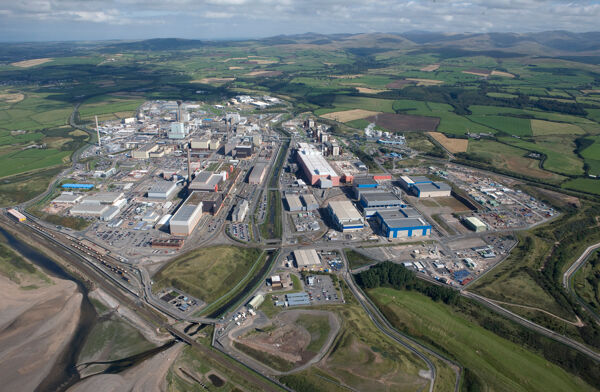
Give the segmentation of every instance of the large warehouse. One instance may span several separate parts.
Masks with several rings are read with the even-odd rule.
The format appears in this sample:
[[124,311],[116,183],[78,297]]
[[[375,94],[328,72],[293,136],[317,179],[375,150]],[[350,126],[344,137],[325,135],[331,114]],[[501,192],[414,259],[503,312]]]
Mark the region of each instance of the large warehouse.
[[177,191],[177,187],[176,182],[168,181],[161,181],[154,183],[148,192],[147,197],[153,199],[167,200],[171,198]]
[[268,166],[267,163],[257,163],[253,168],[248,178],[248,183],[250,184],[254,184],[258,185],[262,183],[263,182],[266,175],[267,170],[266,170]]
[[321,262],[319,257],[315,249],[300,249],[293,252],[296,263],[299,269],[316,269],[321,266]]
[[412,208],[404,208],[406,209],[386,210],[380,210],[376,212],[375,216],[381,227],[382,233],[384,236],[391,239],[396,238],[427,236],[431,234],[431,225],[427,223],[425,219]]
[[102,204],[111,205],[115,204],[124,197],[124,193],[114,192],[100,192],[86,197],[80,202],[83,204]]
[[189,190],[197,190],[202,191],[217,192],[219,189],[219,184],[223,181],[223,177],[221,174],[217,174],[210,172],[204,171],[206,172],[200,172],[189,185]]
[[354,197],[359,200],[362,192],[371,192],[376,190],[379,184],[375,181],[373,177],[362,177],[358,178],[354,178],[352,185]]
[[371,217],[375,215],[376,211],[380,209],[395,208],[404,207],[405,203],[396,195],[390,192],[378,192],[376,193],[362,193],[360,199],[360,204],[363,209],[365,217]]
[[304,210],[303,209],[303,205],[298,195],[290,193],[286,193],[285,196],[286,203],[290,212],[295,212]]
[[199,198],[197,192],[193,192],[186,200],[183,205],[179,207],[179,208],[170,220],[170,233],[173,235],[186,236],[191,234],[200,220],[202,215],[202,202]]
[[196,196],[198,200],[202,201],[202,212],[209,213],[213,215],[217,214],[223,203],[223,194],[220,192],[197,192]]
[[333,186],[339,186],[340,178],[335,171],[327,161],[320,151],[317,150],[312,146],[307,143],[299,143],[299,147],[297,153],[297,159],[309,183],[314,186],[321,178],[326,179],[331,181]]
[[364,218],[349,200],[341,200],[339,201],[330,201],[328,205],[328,210],[338,230],[345,232],[364,229]]
[[451,188],[448,184],[431,180],[429,178],[422,176],[411,177],[405,176],[400,177],[400,185],[407,191],[420,198],[435,197],[446,197],[451,196]]

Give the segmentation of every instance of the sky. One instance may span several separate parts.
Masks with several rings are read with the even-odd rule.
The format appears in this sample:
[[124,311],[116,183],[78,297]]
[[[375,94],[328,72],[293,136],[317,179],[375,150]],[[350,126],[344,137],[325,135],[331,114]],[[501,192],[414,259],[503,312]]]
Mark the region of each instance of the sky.
[[336,33],[402,32],[414,30],[446,32],[535,32],[551,30],[567,30],[575,32],[600,31],[600,0],[563,1],[549,0],[283,0],[0,0],[0,41],[41,41],[139,39],[173,37],[195,39],[238,39],[266,37],[284,34],[297,34],[312,32],[327,34]]

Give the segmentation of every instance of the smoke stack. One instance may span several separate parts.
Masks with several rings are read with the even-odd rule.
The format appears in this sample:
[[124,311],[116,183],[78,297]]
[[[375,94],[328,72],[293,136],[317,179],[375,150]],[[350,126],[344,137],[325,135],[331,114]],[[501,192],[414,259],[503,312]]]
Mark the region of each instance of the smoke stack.
[[188,180],[188,184],[190,184],[192,179],[191,176],[191,148],[189,143],[188,142],[187,149],[187,162]]
[[183,101],[179,100],[177,102],[178,107],[177,112],[177,122],[183,122],[182,109],[182,102]]
[[98,146],[101,147],[101,142],[100,135],[99,131],[98,120],[97,116],[95,116],[96,130],[97,132]]

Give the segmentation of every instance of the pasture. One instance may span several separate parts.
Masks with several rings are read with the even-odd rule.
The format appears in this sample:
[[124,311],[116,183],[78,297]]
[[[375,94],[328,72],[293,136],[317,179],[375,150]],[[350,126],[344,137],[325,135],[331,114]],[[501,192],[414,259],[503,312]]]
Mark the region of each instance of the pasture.
[[418,292],[379,288],[367,292],[396,328],[428,344],[445,351],[473,374],[483,390],[518,391],[543,391],[554,390],[587,391],[594,390],[591,386],[540,356],[483,328],[441,302],[436,302]]
[[259,258],[260,250],[253,248],[243,248],[232,246],[215,246],[192,251],[178,257],[160,270],[153,278],[155,282],[153,289],[158,290],[167,287],[175,287],[208,303],[212,302],[224,295],[249,272]]

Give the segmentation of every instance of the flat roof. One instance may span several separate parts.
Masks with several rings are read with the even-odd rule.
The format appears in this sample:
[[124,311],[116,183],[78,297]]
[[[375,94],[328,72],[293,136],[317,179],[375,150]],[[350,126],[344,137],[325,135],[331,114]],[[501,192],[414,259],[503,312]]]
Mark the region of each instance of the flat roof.
[[178,223],[182,223],[186,224],[193,215],[198,207],[200,206],[196,205],[187,205],[183,204],[172,217],[170,222],[171,224]]
[[167,193],[177,186],[175,182],[167,181],[156,181],[149,190],[148,193]]
[[290,210],[301,209],[303,205],[300,200],[299,196],[295,194],[286,194],[285,196],[286,202],[287,202],[290,209]]
[[406,217],[400,213],[396,215],[390,215],[382,216],[383,220],[384,220],[385,224],[391,228],[404,228],[421,227],[425,226],[430,227],[429,223],[428,223],[422,218],[410,217]]
[[82,202],[85,203],[112,203],[124,196],[124,193],[112,192],[101,192],[85,197]]
[[376,180],[372,177],[364,177],[356,178],[356,176],[353,180],[353,184],[354,186],[367,185],[376,185],[378,184]]
[[192,192],[188,197],[184,203],[184,205],[198,205],[203,201],[205,196],[206,195],[203,194],[207,192]]
[[359,212],[349,200],[341,200],[337,201],[330,201],[329,205],[335,215],[340,222],[347,221],[363,221],[362,216]]
[[308,266],[317,265],[321,264],[319,257],[315,249],[301,249],[293,251],[294,257],[296,261],[299,268],[301,267]]
[[425,176],[413,176],[415,177],[410,177],[413,182],[416,183],[428,183],[432,182],[432,180]]
[[307,148],[302,148],[298,151],[298,155],[299,159],[303,162],[309,172],[313,175],[320,175],[336,177],[338,176],[334,169],[330,165],[322,154],[311,146]]
[[390,192],[375,192],[371,193],[367,192],[361,194],[361,199],[363,199],[367,202],[398,202],[403,203],[401,198],[394,194]]
[[310,194],[302,194],[301,197],[303,199],[304,203],[308,205],[313,204],[317,204],[318,206],[318,203],[314,195]]
[[411,207],[407,207],[405,208],[393,209],[389,209],[377,210],[376,213],[383,219],[407,218],[420,218],[421,215],[418,211]]
[[442,182],[433,182],[431,183],[415,184],[414,186],[421,192],[442,191],[450,191],[451,187],[447,184]]
[[479,218],[475,217],[467,217],[466,220],[470,222],[472,224],[477,227],[487,227],[485,223],[480,220]]
[[71,208],[70,212],[74,214],[100,214],[109,209],[109,205],[101,204],[89,203],[91,204],[79,204]]

